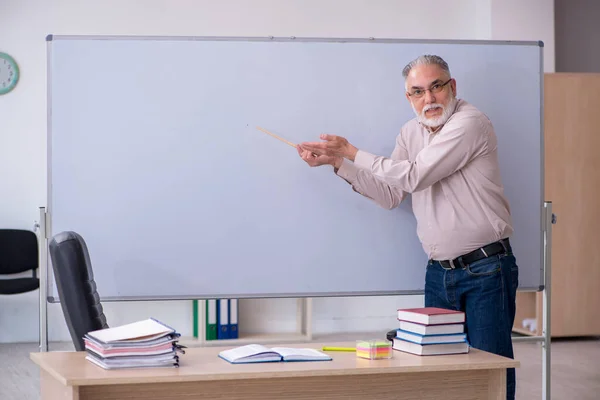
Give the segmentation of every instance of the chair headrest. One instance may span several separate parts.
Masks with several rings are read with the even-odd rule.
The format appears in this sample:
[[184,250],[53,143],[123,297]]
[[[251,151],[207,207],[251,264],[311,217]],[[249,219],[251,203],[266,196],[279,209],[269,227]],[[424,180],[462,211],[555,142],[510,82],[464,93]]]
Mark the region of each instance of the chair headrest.
[[93,271],[91,267],[91,262],[88,249],[85,241],[81,235],[72,231],[65,231],[57,234],[53,237],[49,244],[49,249],[52,257],[61,258],[63,262],[69,262],[76,265],[84,266],[87,272],[86,280],[93,280]]

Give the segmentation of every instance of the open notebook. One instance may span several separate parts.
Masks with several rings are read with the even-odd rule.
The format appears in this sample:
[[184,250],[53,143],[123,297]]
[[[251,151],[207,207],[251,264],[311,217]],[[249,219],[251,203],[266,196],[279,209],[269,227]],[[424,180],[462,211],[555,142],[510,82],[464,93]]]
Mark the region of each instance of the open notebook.
[[218,356],[233,364],[268,362],[291,361],[328,361],[332,359],[330,356],[314,349],[306,348],[290,348],[278,347],[268,348],[262,345],[256,344],[249,344],[220,352]]

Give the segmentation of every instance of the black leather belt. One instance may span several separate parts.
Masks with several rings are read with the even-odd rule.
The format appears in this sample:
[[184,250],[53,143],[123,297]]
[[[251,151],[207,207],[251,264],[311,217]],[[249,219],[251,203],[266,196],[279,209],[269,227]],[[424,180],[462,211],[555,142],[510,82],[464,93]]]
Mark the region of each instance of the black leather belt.
[[447,269],[466,268],[466,266],[482,259],[499,254],[512,252],[511,246],[508,238],[492,243],[451,260],[433,260],[440,263],[443,268]]

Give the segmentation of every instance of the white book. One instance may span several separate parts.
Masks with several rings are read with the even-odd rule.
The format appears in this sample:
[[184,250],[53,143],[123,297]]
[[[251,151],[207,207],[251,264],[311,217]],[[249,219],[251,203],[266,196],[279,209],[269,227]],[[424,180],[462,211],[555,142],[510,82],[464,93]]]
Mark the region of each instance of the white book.
[[84,336],[84,342],[86,346],[94,345],[105,350],[120,349],[139,349],[141,348],[146,349],[170,343],[176,346],[180,335],[178,334],[171,334],[151,340],[139,341],[126,340],[109,343],[105,343],[98,341],[87,335]]
[[183,353],[182,347],[174,343],[168,343],[157,346],[139,347],[128,347],[107,349],[92,342],[85,341],[85,347],[86,351],[91,352],[103,358],[116,358],[128,356],[147,356],[168,353],[174,351],[179,351]]
[[108,328],[89,332],[87,336],[98,342],[105,344],[110,343],[133,342],[149,342],[175,332],[176,331],[153,318],[144,320],[128,324],[112,328]]
[[330,356],[317,350],[308,348],[298,348],[276,347],[270,348],[257,344],[251,344],[221,351],[218,356],[233,364],[248,363],[270,362],[289,361],[328,361],[332,359]]
[[399,321],[399,328],[404,331],[418,333],[416,334],[427,335],[453,334],[464,333],[464,324],[460,323],[453,324],[431,325],[425,325],[407,321]]
[[426,325],[433,325],[446,324],[461,323],[465,323],[465,313],[461,311],[446,309],[435,307],[423,307],[421,308],[398,309],[398,320],[418,323]]
[[109,359],[98,357],[92,354],[88,353],[85,358],[94,364],[106,369],[123,369],[146,368],[160,368],[171,367],[169,368],[179,367],[178,357],[170,354],[160,357],[155,356],[153,357],[127,357],[116,359]]
[[407,341],[397,338],[393,339],[393,349],[417,355],[442,355],[468,353],[469,351],[469,345],[466,341],[461,343],[430,344],[419,344]]

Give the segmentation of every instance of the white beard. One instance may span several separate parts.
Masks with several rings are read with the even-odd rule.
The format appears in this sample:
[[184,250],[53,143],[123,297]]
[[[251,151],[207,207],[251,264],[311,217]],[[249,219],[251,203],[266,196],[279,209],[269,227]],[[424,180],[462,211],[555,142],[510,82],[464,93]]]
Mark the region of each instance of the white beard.
[[[425,105],[421,113],[417,113],[417,112],[413,104],[412,108],[417,117],[417,120],[424,125],[433,128],[440,126],[446,123],[446,122],[454,112],[458,99],[454,96],[452,94],[450,100],[446,106],[442,104],[438,103],[434,103]],[[425,116],[425,112],[431,109],[439,108],[437,107],[442,108],[442,115],[438,117],[432,118],[428,118]]]

